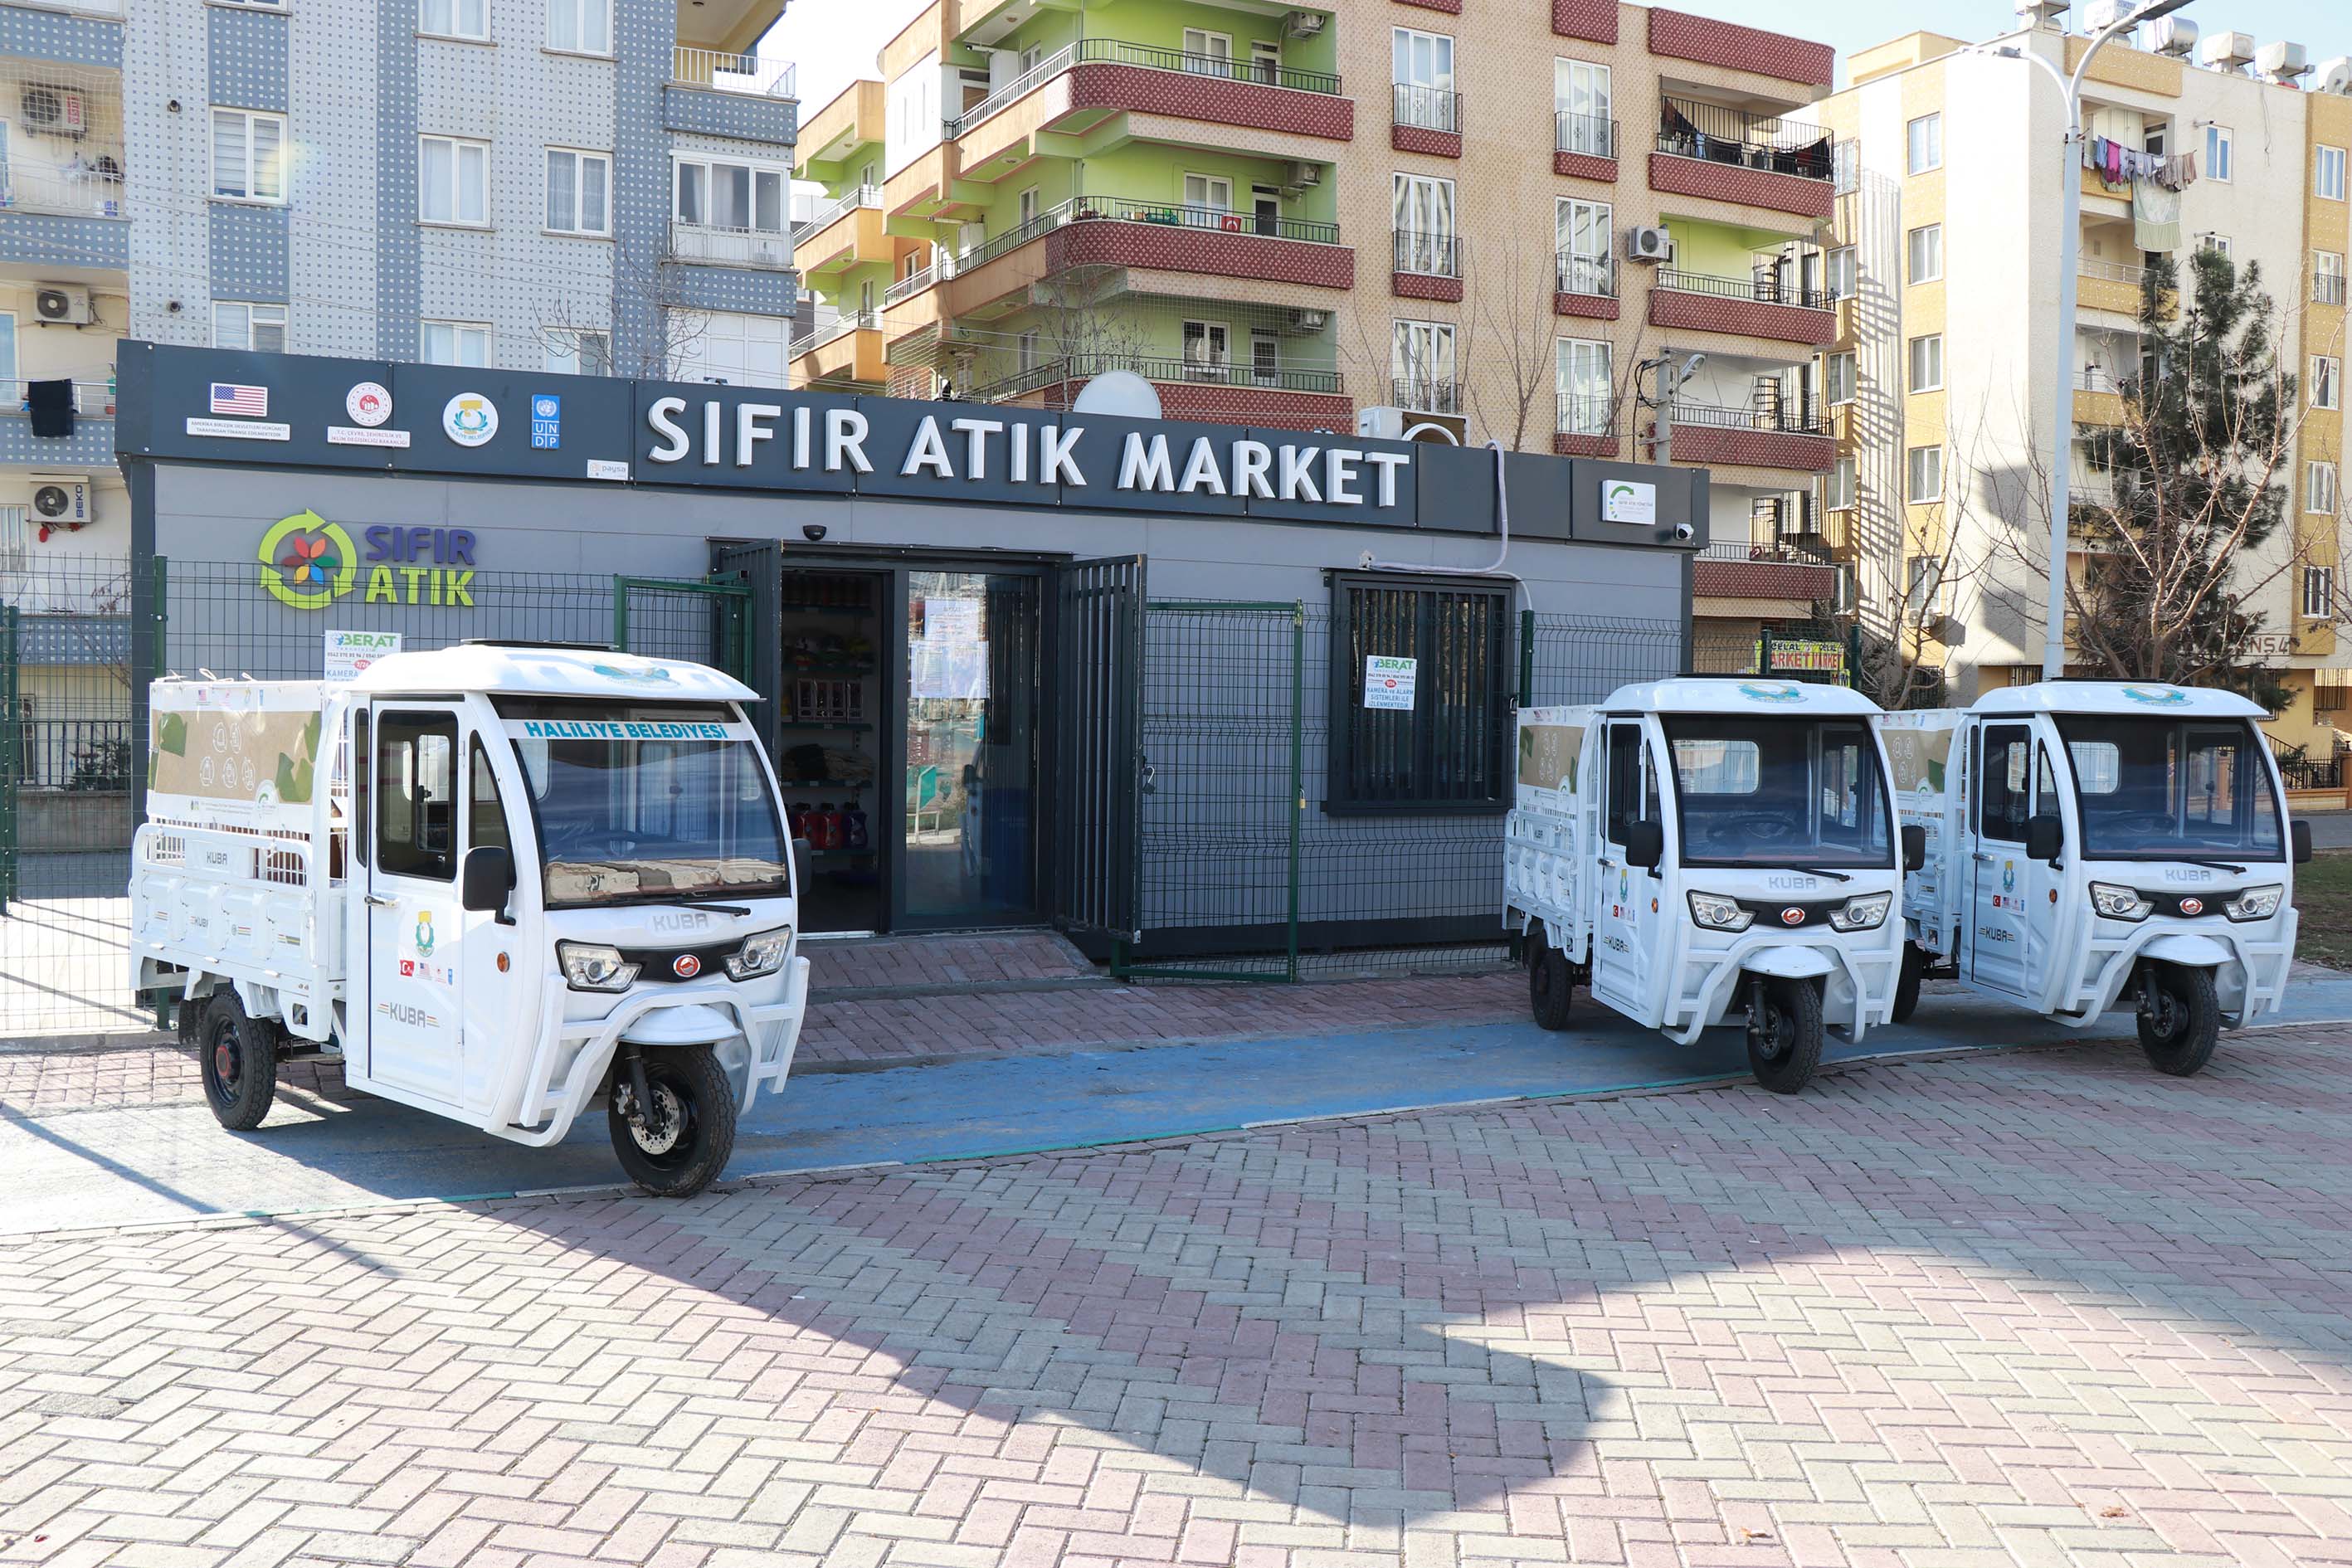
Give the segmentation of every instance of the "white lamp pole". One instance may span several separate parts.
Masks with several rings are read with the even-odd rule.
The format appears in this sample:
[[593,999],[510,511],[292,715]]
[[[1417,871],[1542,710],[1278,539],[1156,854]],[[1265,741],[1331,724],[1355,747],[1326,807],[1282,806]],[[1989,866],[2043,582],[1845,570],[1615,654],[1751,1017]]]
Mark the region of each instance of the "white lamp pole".
[[2190,0],[2147,0],[2094,35],[2070,77],[2044,58],[2020,45],[1979,46],[1970,51],[2030,61],[2046,70],[2062,92],[2066,124],[2062,142],[2056,374],[2050,484],[2051,531],[2042,679],[2054,679],[2064,674],[2066,589],[2069,555],[2069,517],[2073,419],[2074,346],[2077,304],[2082,128],[2080,108],[2081,85],[2095,57],[2110,40],[2143,22],[2180,10]]

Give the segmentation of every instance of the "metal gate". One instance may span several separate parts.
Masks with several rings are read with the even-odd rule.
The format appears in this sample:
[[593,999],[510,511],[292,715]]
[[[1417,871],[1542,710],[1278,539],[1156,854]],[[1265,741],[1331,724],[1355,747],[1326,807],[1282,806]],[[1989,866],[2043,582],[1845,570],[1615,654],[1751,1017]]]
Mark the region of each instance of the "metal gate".
[[0,918],[5,918],[18,889],[18,800],[23,774],[24,735],[21,718],[20,612],[15,605],[0,605]]
[[1055,805],[1052,908],[1055,926],[1087,945],[1118,947],[1133,940],[1139,923],[1137,898],[1141,852],[1138,820],[1146,772],[1140,740],[1139,705],[1146,669],[1144,626],[1146,558],[1139,556],[1074,563],[1058,574],[1055,680]]
[[750,650],[752,589],[733,574],[704,581],[615,576],[613,590],[614,644],[620,651],[705,663],[750,684],[752,669]]
[[740,654],[741,668],[730,668],[759,694],[751,717],[772,760],[778,753],[781,742],[782,696],[781,598],[782,570],[781,546],[773,541],[741,544],[716,543],[711,548],[711,576],[714,581],[730,581],[742,586]]

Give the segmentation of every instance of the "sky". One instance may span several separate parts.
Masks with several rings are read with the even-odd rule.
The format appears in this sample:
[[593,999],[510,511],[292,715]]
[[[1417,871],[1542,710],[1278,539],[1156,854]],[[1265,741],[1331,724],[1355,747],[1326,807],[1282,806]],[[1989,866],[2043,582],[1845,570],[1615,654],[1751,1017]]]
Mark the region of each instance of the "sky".
[[[1838,52],[1842,86],[1844,58],[1853,52],[1910,31],[1924,29],[1965,38],[1979,38],[2010,29],[2015,18],[2011,0],[1676,0],[1676,8],[1830,43]],[[795,61],[804,120],[833,100],[845,85],[861,76],[874,76],[876,56],[886,42],[924,8],[929,0],[795,0],[766,41],[761,53]],[[2302,42],[2313,61],[2352,53],[2352,13],[2338,0],[2196,0],[2181,14],[2209,32],[2229,29],[2250,33],[2262,42],[2283,38]],[[1519,0],[1531,17],[1540,5]]]

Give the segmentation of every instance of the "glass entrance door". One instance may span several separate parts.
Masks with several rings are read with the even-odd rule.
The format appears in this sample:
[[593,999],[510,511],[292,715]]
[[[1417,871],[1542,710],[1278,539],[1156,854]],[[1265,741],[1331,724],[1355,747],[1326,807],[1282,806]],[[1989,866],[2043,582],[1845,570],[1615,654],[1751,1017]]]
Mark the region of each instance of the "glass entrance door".
[[1036,807],[1041,691],[1039,578],[1024,574],[906,570],[904,784],[899,921],[908,928],[945,928],[1027,922],[1037,919]]

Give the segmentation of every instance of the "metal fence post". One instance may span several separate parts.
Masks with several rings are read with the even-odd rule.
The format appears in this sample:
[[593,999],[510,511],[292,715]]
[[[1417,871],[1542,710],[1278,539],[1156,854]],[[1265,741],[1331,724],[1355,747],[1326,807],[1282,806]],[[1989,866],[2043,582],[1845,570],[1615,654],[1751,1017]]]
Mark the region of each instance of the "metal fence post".
[[1530,608],[1520,611],[1520,651],[1517,690],[1517,706],[1522,709],[1532,707],[1535,648],[1535,612]]
[[1294,606],[1291,671],[1290,780],[1291,810],[1288,829],[1287,942],[1286,977],[1295,984],[1299,977],[1299,940],[1301,889],[1302,823],[1306,806],[1303,752],[1304,700],[1305,606],[1302,600]]
[[613,644],[618,651],[628,651],[628,598],[629,578],[616,574],[613,580]]
[[17,889],[17,817],[23,728],[19,709],[19,614],[16,606],[0,605],[0,917],[5,917]]

